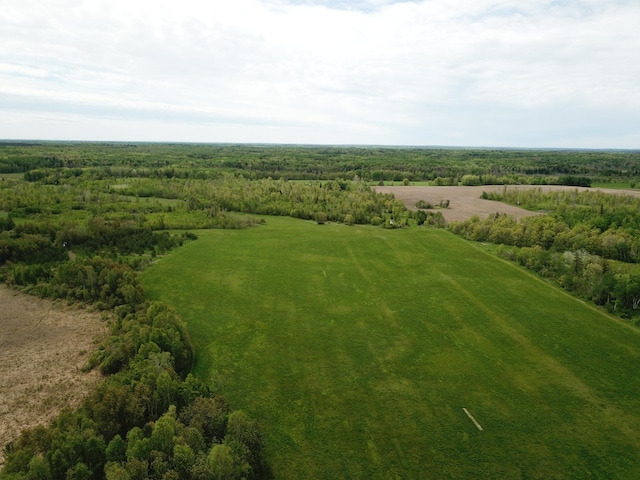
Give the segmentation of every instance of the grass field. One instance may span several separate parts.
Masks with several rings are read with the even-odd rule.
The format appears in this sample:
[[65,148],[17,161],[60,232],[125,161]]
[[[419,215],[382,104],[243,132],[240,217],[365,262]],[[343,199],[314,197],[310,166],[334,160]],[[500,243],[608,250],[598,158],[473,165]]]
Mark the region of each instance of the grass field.
[[630,182],[624,182],[616,183],[618,182],[610,183],[597,183],[597,182],[592,184],[592,188],[596,188],[617,189],[626,189],[635,190],[635,188],[632,188]]
[[[149,297],[173,303],[186,320],[198,351],[196,371],[230,399],[234,406],[250,412],[264,427],[265,457],[274,479],[404,478],[523,479],[640,478],[640,332],[585,305],[526,272],[445,231],[420,229],[388,230],[365,226],[322,225],[286,218],[267,218],[267,225],[248,230],[200,231],[200,238],[159,261],[142,275]],[[484,430],[480,431],[462,408],[467,408]]]

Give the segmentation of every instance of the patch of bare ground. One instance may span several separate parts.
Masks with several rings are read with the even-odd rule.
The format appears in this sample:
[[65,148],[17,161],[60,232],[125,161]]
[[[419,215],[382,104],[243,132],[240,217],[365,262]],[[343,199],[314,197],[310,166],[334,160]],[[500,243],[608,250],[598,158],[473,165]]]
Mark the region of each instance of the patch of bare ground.
[[459,220],[465,220],[475,215],[482,218],[494,213],[504,213],[519,218],[539,214],[505,203],[480,198],[483,191],[492,192],[501,192],[504,188],[511,189],[540,189],[544,191],[569,190],[591,191],[600,190],[607,193],[640,196],[640,192],[628,190],[602,189],[550,185],[546,186],[528,185],[486,185],[484,186],[374,186],[374,190],[380,193],[393,193],[395,198],[403,202],[408,209],[416,210],[415,204],[419,200],[423,200],[436,206],[441,200],[449,200],[450,204],[448,209],[440,209],[446,221]]
[[107,326],[100,314],[12,291],[4,285],[0,285],[0,467],[4,462],[4,447],[25,429],[47,424],[65,407],[76,407],[100,380],[100,375],[97,371],[83,372],[82,368],[95,348],[97,342],[107,333]]

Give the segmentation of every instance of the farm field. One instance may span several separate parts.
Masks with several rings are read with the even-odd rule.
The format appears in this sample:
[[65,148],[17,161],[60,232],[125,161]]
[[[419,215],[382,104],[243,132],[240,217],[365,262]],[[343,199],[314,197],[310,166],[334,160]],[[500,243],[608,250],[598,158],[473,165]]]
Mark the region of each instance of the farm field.
[[562,186],[556,185],[505,185],[461,186],[374,186],[374,190],[380,193],[391,193],[399,200],[403,202],[408,209],[416,210],[415,203],[421,199],[436,205],[442,200],[450,200],[450,207],[446,209],[440,209],[446,221],[459,220],[465,220],[476,214],[481,218],[497,212],[511,215],[518,219],[523,217],[538,214],[513,205],[480,198],[483,192],[500,192],[505,188],[510,190],[519,189],[539,189],[545,192],[570,190],[587,191],[599,190],[611,194],[628,195],[636,197],[640,196],[640,191],[617,188],[605,188],[601,187],[595,188]]
[[87,394],[101,380],[98,371],[83,372],[82,368],[87,362],[97,340],[105,336],[106,324],[99,318],[101,314],[63,305],[59,303],[12,291],[0,284],[0,323],[2,330],[0,341],[0,464],[4,464],[4,447],[24,429],[46,424],[64,408],[78,405]]
[[[640,331],[573,298],[515,266],[443,230],[425,229],[386,230],[367,226],[321,225],[296,219],[267,217],[267,225],[247,230],[215,230],[199,232],[200,238],[158,261],[142,275],[149,297],[173,304],[187,322],[197,351],[196,371],[237,408],[244,409],[263,425],[265,457],[272,478],[516,478],[640,478],[640,385],[637,367],[640,360]],[[482,429],[463,411],[465,407]]]

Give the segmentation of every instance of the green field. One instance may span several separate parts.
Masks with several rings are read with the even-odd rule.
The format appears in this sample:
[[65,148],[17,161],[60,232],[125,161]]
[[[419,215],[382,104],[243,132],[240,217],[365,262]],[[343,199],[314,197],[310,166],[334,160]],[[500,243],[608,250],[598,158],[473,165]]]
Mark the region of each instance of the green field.
[[611,182],[607,183],[601,182],[595,182],[592,184],[592,188],[596,188],[617,189],[624,189],[635,190],[631,186],[630,182]]
[[[142,275],[149,296],[173,304],[186,320],[197,350],[196,371],[233,403],[258,419],[264,430],[265,458],[274,479],[402,478],[525,479],[640,478],[640,331],[603,314],[492,254],[447,232],[417,228],[390,230],[365,226],[322,225],[294,219],[268,217],[266,226],[245,230],[200,231],[200,238],[158,261]],[[462,409],[466,408],[483,428],[481,432]]]

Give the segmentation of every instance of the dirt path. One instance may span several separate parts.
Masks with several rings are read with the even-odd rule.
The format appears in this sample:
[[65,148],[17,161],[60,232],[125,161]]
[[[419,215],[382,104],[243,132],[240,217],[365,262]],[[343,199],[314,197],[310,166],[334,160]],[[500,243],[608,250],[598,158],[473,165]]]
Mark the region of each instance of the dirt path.
[[[495,201],[481,199],[480,197],[483,191],[491,192],[504,190],[505,186],[501,185],[473,186],[475,187],[451,186],[379,186],[373,187],[375,191],[382,193],[393,193],[396,199],[401,200],[408,209],[416,210],[415,204],[419,199],[436,205],[442,200],[450,200],[450,205],[448,209],[440,209],[446,221],[467,219],[474,215],[485,217],[490,214],[498,212],[508,214],[518,218],[538,214],[518,207]],[[511,185],[507,189],[523,189],[540,188],[544,191],[565,190],[600,190],[607,193],[640,196],[640,191],[605,189],[598,189],[577,187],[553,186]]]
[[19,294],[0,284],[0,467],[4,460],[4,447],[24,429],[47,423],[65,406],[75,407],[98,382],[100,378],[98,372],[83,373],[81,369],[96,346],[94,342],[106,333],[106,323],[100,320],[100,314],[27,295]]

